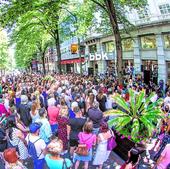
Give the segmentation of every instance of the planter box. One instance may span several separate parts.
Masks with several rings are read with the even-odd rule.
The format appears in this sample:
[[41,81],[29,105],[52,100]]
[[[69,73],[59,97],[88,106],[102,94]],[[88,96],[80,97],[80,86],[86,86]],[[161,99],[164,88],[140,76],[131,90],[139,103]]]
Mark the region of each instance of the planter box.
[[119,155],[122,159],[126,161],[127,159],[128,161],[128,152],[133,146],[134,148],[135,143],[130,140],[127,138],[121,139],[120,137],[122,136],[118,136],[116,132],[114,133],[116,136],[116,140],[117,146],[114,150],[115,153]]

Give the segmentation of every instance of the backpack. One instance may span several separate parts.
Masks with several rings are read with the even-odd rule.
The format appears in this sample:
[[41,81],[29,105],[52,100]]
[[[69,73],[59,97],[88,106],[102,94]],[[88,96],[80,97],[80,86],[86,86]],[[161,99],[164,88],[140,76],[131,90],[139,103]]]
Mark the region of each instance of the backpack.
[[32,158],[34,160],[38,159],[42,153],[42,151],[39,156],[37,156],[37,152],[35,147],[35,143],[42,138],[37,139],[35,142],[31,142],[29,139],[29,136],[28,139],[29,140],[28,143],[28,152],[29,154]]
[[63,162],[62,169],[70,169],[70,167],[67,167],[67,164],[65,159],[64,157]]

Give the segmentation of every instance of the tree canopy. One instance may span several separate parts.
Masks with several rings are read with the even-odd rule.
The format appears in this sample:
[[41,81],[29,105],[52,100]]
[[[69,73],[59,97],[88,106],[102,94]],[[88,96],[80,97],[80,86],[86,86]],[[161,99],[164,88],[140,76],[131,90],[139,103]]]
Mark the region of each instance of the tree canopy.
[[[19,1],[9,1],[9,4],[6,5],[6,4],[2,6],[0,10],[1,10],[0,15],[1,17],[0,22],[3,27],[10,28],[15,32],[18,27],[20,28],[19,32],[21,35],[25,31],[26,31],[26,35],[28,32],[25,30],[29,29],[34,30],[33,32],[29,30],[31,34],[30,33],[31,38],[37,37],[36,34],[37,30],[40,31],[39,29],[35,29],[35,27],[41,27],[40,29],[44,31],[53,38],[54,41],[57,49],[58,63],[59,73],[61,70],[60,66],[61,56],[60,48],[59,29],[59,18],[62,7],[67,1],[67,0],[54,1],[42,0],[35,1],[31,0],[30,1],[26,0],[24,2],[21,0],[17,0]],[[35,50],[35,45],[33,48],[33,45],[29,46],[27,43],[26,45],[30,47],[30,50],[28,53],[31,58],[30,53],[31,52]],[[23,62],[24,61],[26,60],[26,64],[28,59],[23,58]],[[28,39],[24,41],[26,44],[29,40]],[[23,36],[19,36],[21,37],[25,39],[27,39]],[[18,54],[17,53],[18,58],[20,58]],[[39,37],[43,38],[42,36]]]
[[15,43],[16,45],[16,52],[15,57],[16,55],[16,60],[17,66],[22,67],[26,67],[29,65],[30,65],[31,60],[35,57],[37,57],[37,53],[39,53],[40,59],[40,60],[44,59],[45,53],[45,52],[52,42],[52,38],[50,34],[44,29],[43,25],[40,24],[38,19],[36,17],[33,21],[33,16],[37,13],[32,11],[33,12],[29,12],[22,16],[18,22],[17,25],[13,31],[13,33],[11,39],[11,43]]
[[120,30],[120,24],[128,34],[133,26],[128,20],[126,13],[133,9],[141,9],[147,4],[147,0],[131,0],[129,3],[129,0],[88,0],[84,1],[72,0],[36,0],[38,1],[30,0],[9,0],[9,3],[1,6],[0,9],[0,22],[1,26],[13,32],[12,41],[14,43],[16,43],[16,57],[18,65],[23,66],[28,65],[31,60],[35,55],[39,48],[37,45],[40,44],[43,46],[41,49],[49,44],[49,39],[54,42],[57,50],[58,64],[58,69],[61,73],[61,66],[60,64],[61,60],[60,43],[65,40],[73,36],[86,37],[86,35],[96,32],[109,33],[113,33],[115,37],[116,48],[117,56],[117,62],[118,78],[121,79],[122,59],[122,48]]
[[6,33],[1,29],[0,30],[0,69],[8,68],[8,58],[9,60],[8,53],[8,41]]

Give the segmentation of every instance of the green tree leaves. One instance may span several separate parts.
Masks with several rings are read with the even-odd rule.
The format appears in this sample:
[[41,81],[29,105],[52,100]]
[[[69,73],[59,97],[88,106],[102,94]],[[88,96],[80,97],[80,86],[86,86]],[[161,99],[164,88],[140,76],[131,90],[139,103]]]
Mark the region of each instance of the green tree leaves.
[[[16,51],[16,58],[21,59],[18,63],[22,63],[22,59],[25,63],[23,65],[29,61],[31,57],[32,54],[32,58],[37,49],[41,49],[35,45],[37,45],[36,41],[41,41],[41,45],[46,44],[45,40],[48,43],[49,40],[44,37],[45,34],[53,38],[53,40],[57,49],[58,63],[59,71],[61,70],[60,68],[61,54],[60,50],[59,27],[59,18],[62,7],[62,5],[66,4],[67,0],[52,1],[46,0],[36,0],[38,1],[30,0],[21,1],[23,0],[19,0],[15,1],[11,1],[8,5],[1,6],[0,11],[0,15],[1,17],[0,22],[3,27],[9,28],[13,30],[15,35],[12,42],[17,43],[16,45],[16,49],[19,50],[25,46],[21,45],[24,44],[27,49],[27,54],[25,54],[29,57],[24,56],[23,60],[20,51]],[[44,45],[44,47],[46,46],[48,45]]]
[[8,61],[9,57],[8,52],[8,43],[7,36],[3,30],[1,28],[0,31],[0,69],[4,69],[8,67]]

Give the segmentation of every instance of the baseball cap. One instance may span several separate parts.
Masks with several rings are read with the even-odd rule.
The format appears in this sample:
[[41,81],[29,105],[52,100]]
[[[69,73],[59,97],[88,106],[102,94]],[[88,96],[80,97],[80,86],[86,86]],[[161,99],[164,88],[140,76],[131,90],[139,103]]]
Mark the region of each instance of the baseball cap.
[[40,123],[32,123],[29,127],[30,133],[34,133],[39,129],[40,129],[42,124]]

